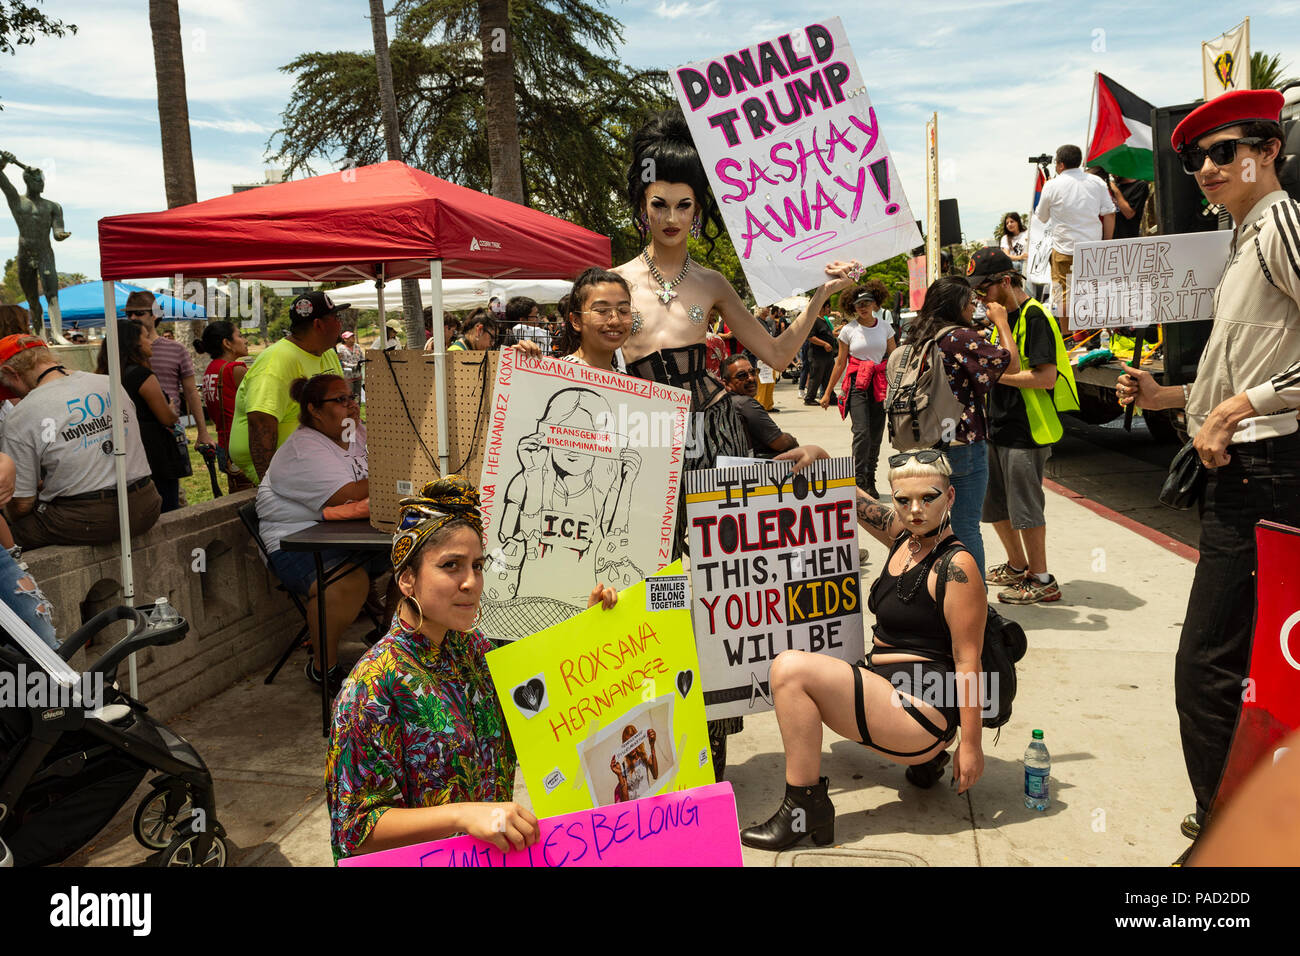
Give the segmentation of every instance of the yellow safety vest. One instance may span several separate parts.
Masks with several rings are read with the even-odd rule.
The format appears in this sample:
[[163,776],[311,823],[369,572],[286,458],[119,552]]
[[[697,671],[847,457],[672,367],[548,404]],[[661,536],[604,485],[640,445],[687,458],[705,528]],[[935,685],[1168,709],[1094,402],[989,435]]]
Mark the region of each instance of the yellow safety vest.
[[[1033,440],[1040,445],[1049,445],[1059,441],[1064,431],[1057,412],[1080,410],[1072,366],[1057,323],[1052,313],[1038,300],[1030,297],[1021,307],[1013,333],[1020,356],[1023,370],[1026,326],[1023,320],[1026,309],[1032,305],[1038,306],[1047,318],[1055,342],[1057,377],[1052,389],[1027,388],[1021,390]],[[995,329],[991,340],[996,344],[998,335]]]

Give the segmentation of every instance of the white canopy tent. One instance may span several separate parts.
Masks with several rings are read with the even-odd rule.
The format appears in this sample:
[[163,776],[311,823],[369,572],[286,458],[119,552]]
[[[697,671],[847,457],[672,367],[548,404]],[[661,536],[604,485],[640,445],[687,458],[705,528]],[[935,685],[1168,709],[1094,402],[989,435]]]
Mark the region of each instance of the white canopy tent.
[[[565,279],[502,280],[498,279],[444,279],[442,283],[442,307],[446,312],[488,306],[492,297],[499,297],[503,305],[514,296],[526,296],[542,304],[553,304],[569,292],[573,283]],[[331,298],[338,302],[349,303],[353,308],[366,310],[384,308],[385,313],[402,312],[401,279],[386,282],[381,297],[376,282],[363,282],[329,291]],[[430,278],[419,279],[421,300],[427,302],[432,300]]]

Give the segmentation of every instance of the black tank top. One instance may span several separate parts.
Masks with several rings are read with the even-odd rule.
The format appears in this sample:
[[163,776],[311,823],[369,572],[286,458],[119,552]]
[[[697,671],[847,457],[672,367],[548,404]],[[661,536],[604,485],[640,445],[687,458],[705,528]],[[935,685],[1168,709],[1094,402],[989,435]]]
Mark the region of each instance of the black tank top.
[[[948,550],[963,547],[955,536],[947,538],[933,549],[920,564],[897,576],[889,573],[889,562],[908,537],[905,532],[894,544],[879,576],[873,584],[869,596],[868,609],[877,619],[872,631],[880,641],[892,646],[888,649],[878,648],[882,652],[907,652],[935,661],[953,663],[952,642],[940,609],[931,595],[926,582],[935,562]],[[915,574],[921,578],[910,601],[904,602],[899,595],[899,579],[903,578],[903,589],[906,594],[916,581]]]

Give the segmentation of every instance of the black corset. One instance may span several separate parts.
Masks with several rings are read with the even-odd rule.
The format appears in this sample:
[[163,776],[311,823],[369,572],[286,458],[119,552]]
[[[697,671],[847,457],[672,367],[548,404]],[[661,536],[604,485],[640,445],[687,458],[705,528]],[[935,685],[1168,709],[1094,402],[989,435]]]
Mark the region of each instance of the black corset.
[[709,406],[723,390],[721,383],[709,373],[705,365],[706,348],[703,344],[659,350],[627,365],[628,374],[645,379],[687,389],[691,392],[693,404],[696,409],[702,409]]

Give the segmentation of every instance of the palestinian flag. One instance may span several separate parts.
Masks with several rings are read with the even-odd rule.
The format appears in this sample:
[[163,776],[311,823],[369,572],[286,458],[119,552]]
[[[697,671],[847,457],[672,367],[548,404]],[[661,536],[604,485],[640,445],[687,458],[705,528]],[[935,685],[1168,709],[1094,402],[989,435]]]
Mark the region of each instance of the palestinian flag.
[[1103,74],[1096,72],[1091,112],[1089,148],[1086,153],[1085,165],[1100,165],[1114,176],[1153,181],[1153,141],[1150,123],[1153,106]]

